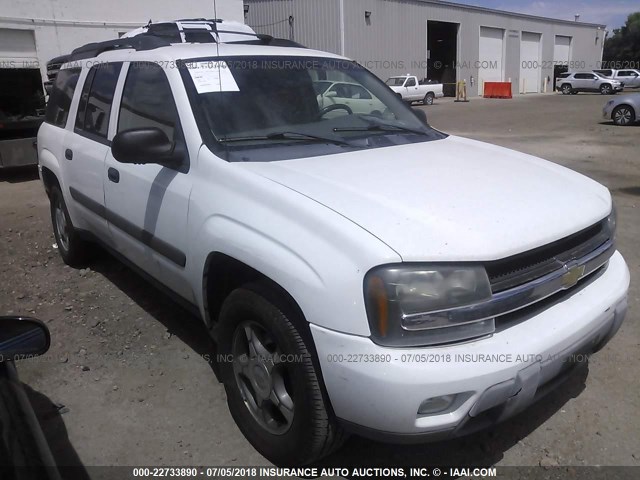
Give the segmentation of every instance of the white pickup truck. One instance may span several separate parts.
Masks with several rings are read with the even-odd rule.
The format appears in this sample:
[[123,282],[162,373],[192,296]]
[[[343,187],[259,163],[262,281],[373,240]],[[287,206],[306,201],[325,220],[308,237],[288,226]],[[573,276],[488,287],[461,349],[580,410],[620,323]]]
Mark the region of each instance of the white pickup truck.
[[[303,48],[289,41],[248,34],[235,43],[220,40],[224,31],[249,27],[210,22],[200,30],[183,32],[175,25],[157,24],[145,35],[92,44],[76,49],[56,77],[37,142],[41,177],[50,200],[53,231],[63,261],[79,266],[92,241],[103,245],[201,317],[217,345],[217,362],[232,416],[250,443],[274,464],[310,464],[338,447],[349,432],[399,442],[461,436],[508,418],[524,410],[567,375],[573,356],[597,351],[616,333],[626,313],[629,271],[615,244],[615,212],[609,190],[595,181],[553,163],[505,148],[445,134],[432,128],[370,72],[345,57]],[[318,104],[318,80],[336,80],[375,99],[369,111],[342,103]]]
[[391,77],[385,82],[389,87],[405,101],[411,103],[421,101],[426,105],[432,105],[435,98],[440,98],[444,96],[443,89],[443,85],[439,83],[420,83],[416,76],[408,75]]

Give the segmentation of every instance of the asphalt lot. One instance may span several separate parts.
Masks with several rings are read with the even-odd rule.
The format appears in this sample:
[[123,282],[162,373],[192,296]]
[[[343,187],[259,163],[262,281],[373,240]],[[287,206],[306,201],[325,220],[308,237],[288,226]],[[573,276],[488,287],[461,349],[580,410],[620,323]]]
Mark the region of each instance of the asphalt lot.
[[[45,320],[52,331],[52,348],[44,358],[19,362],[18,368],[59,463],[70,465],[268,465],[267,461],[252,448],[237,429],[226,407],[225,394],[206,359],[211,347],[201,323],[105,253],[84,270],[75,270],[65,266],[54,248],[47,199],[33,170],[0,174],[0,314],[28,314]],[[630,312],[618,336],[562,387],[523,414],[489,431],[458,440],[427,445],[389,446],[352,436],[343,449],[323,462],[328,465],[423,465],[434,464],[481,465],[640,465],[640,375],[640,312],[640,248],[638,242],[640,235],[640,126],[620,128],[601,118],[601,110],[608,97],[586,94],[567,96],[548,94],[501,100],[474,99],[465,104],[444,99],[425,109],[432,125],[446,132],[503,145],[565,165],[604,183],[612,190],[618,210],[618,244],[631,269]]]

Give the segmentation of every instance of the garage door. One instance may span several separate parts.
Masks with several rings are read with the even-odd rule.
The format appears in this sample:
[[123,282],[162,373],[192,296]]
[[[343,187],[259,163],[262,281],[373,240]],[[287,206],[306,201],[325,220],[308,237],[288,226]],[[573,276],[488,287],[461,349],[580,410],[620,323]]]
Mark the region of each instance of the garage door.
[[570,58],[571,37],[567,36],[555,35],[554,58],[554,63],[562,65],[568,65]]
[[529,32],[522,32],[521,41],[520,58],[521,62],[520,69],[520,91],[526,93],[536,93],[540,91],[541,83],[541,34]]
[[480,27],[479,55],[479,69],[478,76],[480,88],[480,95],[484,94],[482,90],[484,82],[489,81],[503,81],[503,56],[504,30],[502,29],[487,27]]
[[[37,60],[36,46],[34,33],[32,30],[12,29],[0,28],[0,37],[2,41],[0,44],[0,62],[13,62],[21,64],[13,66],[16,68],[31,64]],[[11,66],[7,63],[7,67]]]

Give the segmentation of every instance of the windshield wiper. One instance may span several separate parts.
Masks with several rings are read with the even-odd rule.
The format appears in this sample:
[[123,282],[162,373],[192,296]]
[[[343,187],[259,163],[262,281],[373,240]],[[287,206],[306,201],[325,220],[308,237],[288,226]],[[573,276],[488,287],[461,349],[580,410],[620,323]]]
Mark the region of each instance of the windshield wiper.
[[359,126],[337,127],[333,129],[334,132],[367,131],[382,131],[386,132],[401,131],[424,135],[429,135],[428,132],[420,129],[402,126],[402,125],[375,120],[372,118],[363,118],[363,116],[359,116],[359,118],[369,123],[369,125],[360,127]]
[[226,143],[247,141],[274,140],[293,140],[304,141],[327,142],[339,145],[353,146],[350,142],[334,137],[324,136],[293,131],[286,131],[284,132],[280,132],[272,133],[267,135],[259,136],[229,137],[221,139],[220,142]]

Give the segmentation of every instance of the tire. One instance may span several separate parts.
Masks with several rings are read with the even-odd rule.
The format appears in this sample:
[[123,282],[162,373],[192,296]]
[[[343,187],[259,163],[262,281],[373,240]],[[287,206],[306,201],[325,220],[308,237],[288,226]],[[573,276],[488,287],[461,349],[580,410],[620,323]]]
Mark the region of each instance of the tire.
[[[231,414],[242,433],[258,452],[276,465],[307,465],[329,454],[343,443],[345,436],[342,429],[336,422],[323,392],[323,388],[312,359],[313,352],[309,349],[299,329],[306,328],[305,320],[297,317],[277,293],[260,283],[253,283],[234,290],[223,303],[220,315],[220,332],[218,350],[224,360],[220,368]],[[279,362],[278,358],[292,359]]]
[[51,217],[54,234],[60,255],[65,263],[73,267],[78,267],[83,265],[88,260],[91,249],[87,242],[81,239],[78,233],[72,223],[60,187],[56,185],[51,188],[50,195],[50,203]]
[[423,104],[426,105],[433,105],[434,99],[434,94],[431,92],[430,92],[426,94],[423,100]]
[[561,90],[562,94],[567,95],[573,93],[573,89],[571,85],[569,84],[564,84],[561,86]]
[[610,95],[613,93],[613,89],[611,85],[604,83],[606,84],[602,84],[600,88],[600,93],[603,95]]
[[636,118],[635,111],[630,106],[626,105],[620,105],[613,110],[612,115],[612,119],[615,125],[622,126],[627,126],[631,125],[636,122]]

